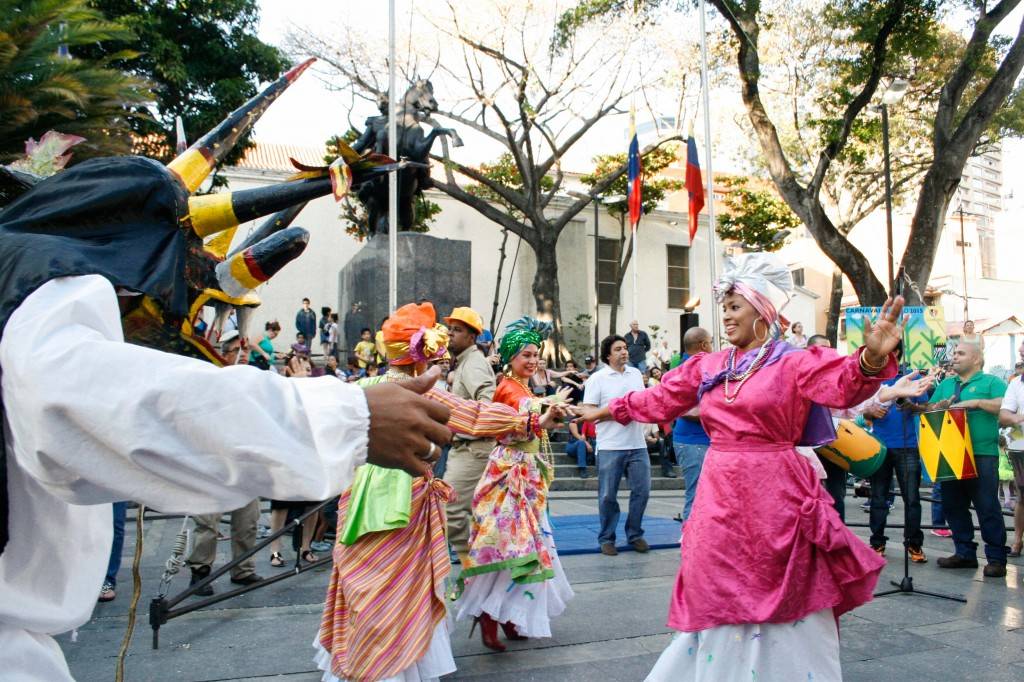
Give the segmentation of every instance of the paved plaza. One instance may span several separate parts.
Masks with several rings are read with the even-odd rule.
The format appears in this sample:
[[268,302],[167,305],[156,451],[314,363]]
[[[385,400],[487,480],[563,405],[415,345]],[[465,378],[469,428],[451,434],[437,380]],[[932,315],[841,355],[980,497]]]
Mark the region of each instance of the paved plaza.
[[[967,605],[927,597],[902,595],[877,599],[843,618],[841,632],[844,679],[849,682],[916,681],[1018,682],[1024,679],[1024,562],[1012,558],[1005,579],[983,579],[980,571],[938,570],[934,559],[951,553],[952,541],[926,534],[927,564],[911,566],[917,588],[964,595]],[[458,623],[452,637],[459,672],[445,679],[502,682],[554,681],[625,682],[642,681],[671,636],[664,624],[678,562],[677,549],[638,554],[626,551],[615,558],[590,553],[562,559],[577,596],[553,626],[554,638],[532,642],[509,642],[506,653],[496,654],[482,647],[478,632],[470,640],[468,623]],[[317,630],[328,572],[320,568],[171,621],[161,631],[161,649],[153,651],[146,612],[181,519],[148,521],[142,566],[143,590],[137,628],[127,666],[127,680],[317,682],[320,678],[313,665],[311,644]],[[59,638],[77,680],[112,680],[117,651],[125,628],[131,585],[130,558],[134,549],[134,524],[129,522],[117,601],[97,607],[92,621],[79,630],[76,642],[66,635]],[[550,501],[553,515],[596,514],[596,495],[591,492],[559,492]],[[682,491],[654,491],[648,514],[671,518],[679,509]],[[884,584],[903,573],[897,532],[890,532],[889,565],[883,576]],[[849,521],[867,522],[856,501],[848,499]],[[259,557],[258,571],[265,576],[273,575],[265,550]],[[175,578],[172,594],[188,585],[187,569]],[[900,501],[889,519],[902,523]],[[220,592],[230,588],[225,576],[215,585]],[[221,542],[218,551],[228,553],[230,543]],[[856,529],[866,539],[867,529]]]

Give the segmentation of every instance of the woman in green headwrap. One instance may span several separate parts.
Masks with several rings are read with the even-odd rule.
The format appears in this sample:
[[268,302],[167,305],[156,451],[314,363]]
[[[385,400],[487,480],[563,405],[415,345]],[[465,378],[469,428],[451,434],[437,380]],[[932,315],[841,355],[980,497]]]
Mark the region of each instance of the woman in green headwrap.
[[[550,448],[544,432],[531,441],[499,443],[493,451],[473,498],[473,516],[468,557],[461,575],[466,585],[458,603],[458,619],[472,617],[480,623],[485,645],[497,651],[505,648],[497,638],[497,624],[501,625],[507,640],[551,636],[550,619],[561,614],[573,593],[559,562],[546,512],[548,489],[554,473]],[[549,398],[536,398],[529,388],[529,379],[536,372],[542,343],[551,326],[525,317],[508,325],[500,346],[500,354],[506,370],[492,399],[526,412],[539,413],[543,410],[564,411],[567,389]]]

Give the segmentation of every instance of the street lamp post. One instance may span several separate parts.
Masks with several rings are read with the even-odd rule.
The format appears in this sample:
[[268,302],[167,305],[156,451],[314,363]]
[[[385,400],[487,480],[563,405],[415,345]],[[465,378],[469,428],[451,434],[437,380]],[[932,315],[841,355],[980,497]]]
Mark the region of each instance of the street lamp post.
[[895,283],[892,208],[892,191],[890,157],[889,124],[889,106],[898,103],[906,93],[909,86],[907,80],[896,78],[882,95],[881,111],[882,123],[886,215],[888,280],[891,293]]

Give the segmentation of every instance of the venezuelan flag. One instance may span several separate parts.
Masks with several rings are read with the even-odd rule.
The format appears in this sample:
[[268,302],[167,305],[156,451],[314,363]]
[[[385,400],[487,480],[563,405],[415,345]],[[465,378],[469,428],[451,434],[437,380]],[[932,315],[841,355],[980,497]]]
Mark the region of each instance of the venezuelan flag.
[[695,140],[691,131],[687,139],[687,157],[685,175],[685,183],[688,193],[688,201],[689,236],[692,243],[697,231],[699,213],[704,206],[705,202],[704,190],[696,144]]
[[639,222],[642,211],[642,168],[635,122],[635,111],[631,107],[630,118],[630,139],[627,156],[628,170],[628,184],[627,201],[631,228],[635,230]]

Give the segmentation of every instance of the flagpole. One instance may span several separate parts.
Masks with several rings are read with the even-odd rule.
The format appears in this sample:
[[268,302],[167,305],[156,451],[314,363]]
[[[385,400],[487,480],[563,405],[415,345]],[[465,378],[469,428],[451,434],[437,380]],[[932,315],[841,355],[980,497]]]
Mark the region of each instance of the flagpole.
[[[716,230],[713,187],[713,172],[711,148],[710,99],[708,76],[708,64],[706,40],[705,13],[706,15],[705,0],[699,0],[700,24],[701,77],[703,101],[705,150],[707,172],[706,187],[708,223],[709,270],[711,284],[717,280],[717,263]],[[712,325],[711,334],[715,351],[720,348],[720,329],[718,303],[711,297],[711,315]]]
[[[397,212],[398,176],[397,172],[389,172],[388,177],[388,228],[389,232],[388,243],[388,315],[397,309],[398,263],[397,253],[398,225]],[[398,110],[396,84],[396,15],[395,0],[389,0],[389,80],[388,145],[389,156],[397,162],[397,124],[396,115]]]
[[634,224],[632,232],[632,248],[633,254],[632,258],[633,282],[633,319],[639,321],[640,318],[639,313],[638,302],[639,298],[638,293],[638,263],[637,236],[639,224],[639,220]]

